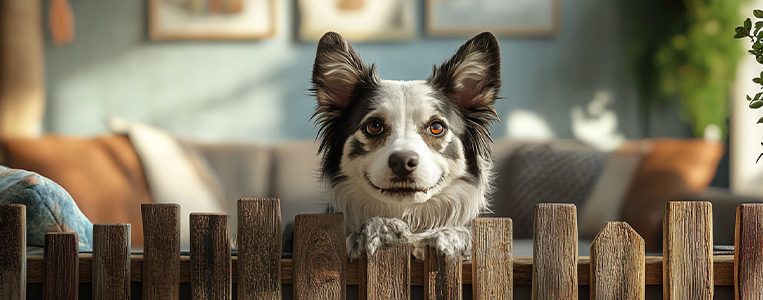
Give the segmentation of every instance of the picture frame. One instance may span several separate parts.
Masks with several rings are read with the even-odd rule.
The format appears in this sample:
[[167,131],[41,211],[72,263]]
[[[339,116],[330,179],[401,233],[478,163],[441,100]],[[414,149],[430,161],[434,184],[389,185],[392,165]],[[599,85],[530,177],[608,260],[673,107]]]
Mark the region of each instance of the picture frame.
[[313,42],[318,41],[326,32],[331,31],[337,32],[349,40],[355,42],[398,41],[406,41],[414,38],[416,33],[416,1],[408,0],[299,0],[299,36],[302,41]]
[[277,16],[277,0],[148,0],[148,38],[155,41],[176,40],[254,40],[268,38],[274,36],[276,32]]
[[550,37],[555,35],[559,32],[561,25],[561,0],[426,0],[425,5],[426,14],[425,29],[427,35],[433,37],[469,37],[488,30],[498,37]]

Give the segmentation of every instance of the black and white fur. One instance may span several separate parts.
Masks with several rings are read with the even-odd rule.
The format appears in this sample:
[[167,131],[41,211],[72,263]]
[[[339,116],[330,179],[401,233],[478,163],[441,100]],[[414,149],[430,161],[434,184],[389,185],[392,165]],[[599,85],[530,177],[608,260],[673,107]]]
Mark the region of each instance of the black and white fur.
[[490,32],[477,35],[460,47],[452,58],[435,69],[426,81],[393,81],[380,79],[375,71],[375,65],[366,66],[348,42],[340,34],[329,32],[320,39],[312,74],[313,92],[317,99],[314,117],[320,129],[322,161],[322,176],[331,191],[331,209],[344,214],[350,259],[359,258],[364,252],[373,253],[382,243],[398,240],[408,240],[412,243],[415,256],[421,258],[428,244],[447,256],[470,255],[471,245],[470,222],[482,212],[487,211],[492,168],[489,127],[498,117],[493,107],[500,88],[500,54],[497,40]]

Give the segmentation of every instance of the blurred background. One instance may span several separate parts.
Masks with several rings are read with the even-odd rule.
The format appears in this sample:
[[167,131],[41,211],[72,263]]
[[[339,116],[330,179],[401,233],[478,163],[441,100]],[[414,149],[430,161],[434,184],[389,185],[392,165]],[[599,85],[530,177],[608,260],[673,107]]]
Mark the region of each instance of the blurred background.
[[[308,152],[318,132],[311,119],[315,101],[308,92],[317,39],[329,29],[345,35],[366,63],[376,63],[381,78],[401,80],[426,79],[434,66],[449,58],[459,46],[476,33],[489,30],[498,35],[501,48],[502,97],[495,106],[501,120],[491,131],[495,140],[548,141],[573,140],[606,154],[629,145],[644,157],[655,145],[644,146],[640,141],[665,140],[689,143],[689,151],[677,150],[653,164],[657,167],[692,156],[698,141],[713,144],[707,159],[690,160],[687,165],[702,165],[703,171],[681,170],[689,182],[699,175],[699,187],[689,189],[693,194],[710,186],[720,188],[727,197],[763,197],[763,165],[754,162],[762,150],[763,131],[755,124],[761,112],[749,109],[744,95],[756,93],[759,86],[749,81],[763,69],[747,52],[749,39],[733,39],[734,31],[763,1],[625,0],[506,1],[490,0],[417,0],[384,1],[366,0],[157,0],[135,1],[103,0],[6,0],[0,6],[0,131],[6,153],[0,152],[0,162],[13,167],[33,169],[60,182],[38,157],[21,158],[30,148],[67,149],[63,145],[33,144],[15,148],[20,143],[49,138],[84,140],[128,132],[132,145],[147,143],[136,138],[141,125],[180,140],[205,145],[264,145],[277,148],[280,144],[307,143]],[[153,201],[158,197],[146,150],[136,149],[151,190]],[[202,151],[208,161],[242,166],[241,160]],[[234,175],[227,176],[218,171],[215,179],[222,190],[230,191]],[[626,180],[623,194],[638,188],[628,184],[641,174],[635,171]],[[264,196],[274,196],[275,182],[262,183]],[[258,196],[226,193],[226,198]],[[689,192],[683,191],[669,200],[685,197]],[[80,152],[81,159],[93,158]]]

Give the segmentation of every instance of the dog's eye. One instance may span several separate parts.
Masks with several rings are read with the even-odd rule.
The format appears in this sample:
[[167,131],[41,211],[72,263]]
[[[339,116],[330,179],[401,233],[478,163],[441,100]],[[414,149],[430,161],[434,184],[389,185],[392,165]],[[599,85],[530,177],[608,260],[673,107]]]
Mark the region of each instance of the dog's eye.
[[428,129],[430,133],[436,136],[439,136],[443,134],[445,130],[444,126],[441,123],[437,122],[433,122],[435,123],[430,124],[429,129]]
[[383,126],[381,122],[377,120],[372,120],[367,123],[366,130],[367,133],[375,135],[380,133],[384,130]]

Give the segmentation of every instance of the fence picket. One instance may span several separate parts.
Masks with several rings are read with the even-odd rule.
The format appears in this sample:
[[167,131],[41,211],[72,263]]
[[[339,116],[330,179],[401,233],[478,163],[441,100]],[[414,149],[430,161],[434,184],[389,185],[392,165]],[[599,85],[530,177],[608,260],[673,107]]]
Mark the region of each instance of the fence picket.
[[237,232],[238,258],[237,264],[238,270],[237,295],[239,299],[268,299],[281,300],[281,262],[282,240],[282,224],[280,210],[280,200],[276,198],[269,199],[238,199],[238,228]]
[[578,298],[578,285],[577,262],[578,255],[576,207],[572,204],[550,204],[543,203],[535,205],[534,216],[532,300],[559,299],[567,299],[572,300]]
[[734,282],[736,297],[737,300],[763,299],[763,277],[758,272],[763,269],[763,255],[760,251],[763,246],[763,204],[742,204],[737,208],[736,223],[734,273]]
[[52,232],[45,235],[44,256],[45,263],[43,285],[43,298],[46,300],[73,300],[78,299],[79,269],[78,234],[73,232]]
[[27,266],[26,251],[26,206],[19,204],[10,204],[6,205],[0,205],[0,299],[17,300],[21,300],[26,299]]
[[712,208],[710,202],[700,201],[675,201],[666,203],[665,210],[663,244],[663,299],[667,300],[674,299],[712,299],[714,290],[713,281],[712,215]]
[[191,213],[190,218],[190,233],[191,247],[190,251],[191,271],[191,287],[192,299],[197,300],[228,300],[232,298],[231,265],[231,248],[229,234],[229,215],[222,213]]
[[608,222],[596,236],[590,248],[590,299],[645,299],[645,250],[644,241],[627,222]]
[[359,295],[361,300],[389,299],[391,300],[410,299],[410,259],[411,255],[410,244],[401,242],[382,245],[372,256],[365,256],[360,259],[359,268]]
[[93,299],[130,299],[130,260],[131,256],[130,249],[130,224],[94,224],[93,231],[93,260],[92,265]]
[[472,221],[473,244],[472,253],[472,281],[473,299],[477,300],[490,299],[513,299],[512,225],[512,220],[508,218],[479,218]]
[[348,260],[344,232],[344,220],[342,214],[331,214],[327,215],[315,214],[300,214],[295,217],[294,248],[293,258],[294,284],[294,300],[346,299],[346,277]]
[[446,257],[440,254],[433,248],[427,246],[424,265],[425,275],[424,282],[425,299],[434,300],[450,300],[454,299],[458,300],[462,299],[462,257],[458,255],[454,257]]
[[144,239],[142,300],[179,300],[180,280],[180,208],[179,204],[155,203],[145,203],[141,205]]

